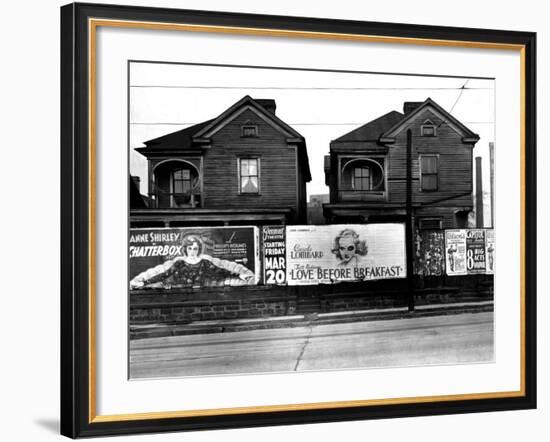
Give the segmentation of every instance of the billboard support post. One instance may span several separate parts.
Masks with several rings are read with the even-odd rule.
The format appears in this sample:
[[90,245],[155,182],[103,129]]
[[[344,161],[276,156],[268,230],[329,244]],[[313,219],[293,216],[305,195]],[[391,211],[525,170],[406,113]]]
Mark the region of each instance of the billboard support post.
[[406,254],[407,289],[408,303],[408,309],[411,313],[415,309],[414,302],[413,260],[413,231],[412,200],[412,133],[410,129],[407,132],[406,159],[406,228],[405,232]]

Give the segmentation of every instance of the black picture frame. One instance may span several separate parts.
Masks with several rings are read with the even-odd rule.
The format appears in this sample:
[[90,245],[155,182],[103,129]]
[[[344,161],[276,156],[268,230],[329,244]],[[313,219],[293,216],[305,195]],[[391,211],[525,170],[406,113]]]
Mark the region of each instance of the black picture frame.
[[[536,408],[536,130],[536,33],[524,32],[337,20],[141,7],[72,3],[61,8],[61,274],[61,434],[72,438],[109,435],[278,425],[462,413]],[[166,23],[181,23],[201,25],[343,34],[366,35],[407,39],[420,39],[487,44],[520,45],[524,59],[524,182],[522,188],[524,199],[524,246],[522,287],[524,292],[524,394],[519,396],[403,403],[397,404],[290,410],[209,416],[148,418],[135,420],[94,421],[91,391],[94,386],[90,376],[90,308],[90,269],[93,265],[94,245],[90,243],[88,233],[91,225],[90,200],[93,195],[89,178],[90,156],[88,145],[90,136],[89,117],[89,22],[90,18]]]

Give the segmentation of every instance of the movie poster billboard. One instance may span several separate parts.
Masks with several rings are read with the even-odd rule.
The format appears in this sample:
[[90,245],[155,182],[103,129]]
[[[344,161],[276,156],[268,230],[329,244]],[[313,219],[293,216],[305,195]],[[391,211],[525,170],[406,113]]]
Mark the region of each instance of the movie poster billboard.
[[466,265],[468,274],[484,274],[486,271],[486,252],[485,229],[468,229],[466,235]]
[[232,285],[253,285],[259,282],[259,274],[258,227],[194,227],[190,228],[140,228],[130,229],[129,242],[129,269],[130,289],[194,287],[206,287]]
[[261,235],[262,241],[263,264],[264,284],[269,285],[282,285],[286,283],[286,226],[263,226]]
[[445,239],[446,271],[448,276],[467,275],[466,258],[466,229],[461,229],[459,230],[445,230]]
[[404,224],[360,224],[358,225],[329,225],[287,226],[286,231],[287,241],[286,260],[288,285],[304,285],[327,284],[349,281],[364,281],[382,279],[406,278],[405,239]]
[[495,262],[494,264],[495,258],[495,244],[494,229],[487,229],[485,232],[485,239],[486,243],[485,247],[486,255],[486,274],[494,274]]

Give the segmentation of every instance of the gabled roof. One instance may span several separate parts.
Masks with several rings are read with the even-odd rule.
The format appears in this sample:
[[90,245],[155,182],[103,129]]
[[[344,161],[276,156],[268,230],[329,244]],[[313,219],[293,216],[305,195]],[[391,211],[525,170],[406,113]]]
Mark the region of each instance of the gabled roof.
[[403,119],[403,114],[396,111],[392,111],[376,119],[371,121],[356,129],[334,140],[336,142],[370,141],[379,141],[380,135],[392,127],[397,123]]
[[412,111],[406,114],[402,114],[396,111],[392,111],[376,119],[371,121],[356,129],[334,140],[333,142],[378,142],[382,139],[391,139],[403,128],[408,121],[416,116],[426,108],[431,108],[437,113],[449,124],[462,135],[463,139],[475,142],[479,139],[479,136],[473,132],[443,108],[430,98],[428,98]]
[[298,146],[298,151],[302,159],[302,164],[306,181],[311,181],[311,176],[305,138],[293,128],[279,118],[274,114],[275,108],[275,101],[271,99],[260,99],[256,100],[246,95],[222,113],[217,117],[145,142],[145,146],[134,149],[146,156],[157,152],[178,151],[194,149],[200,149],[208,139],[212,135],[231,120],[234,114],[246,107],[255,111],[263,119],[278,130],[285,134],[288,141]]
[[164,150],[182,150],[191,149],[193,142],[193,136],[200,130],[214,120],[207,120],[209,121],[202,122],[178,131],[170,133],[154,139],[149,140],[143,143],[148,147],[142,148],[135,149],[140,152],[143,151]]
[[247,105],[254,109],[267,120],[271,122],[290,137],[299,139],[301,141],[305,141],[302,135],[279,118],[273,113],[264,108],[261,103],[268,105],[268,102],[274,100],[259,100],[257,101],[247,95],[235,103],[216,118],[212,120],[204,127],[195,134],[195,138],[201,138],[210,136],[217,131],[230,116],[241,108]]
[[430,98],[427,98],[424,102],[413,111],[405,115],[401,120],[397,122],[390,128],[380,135],[380,138],[392,138],[403,128],[408,121],[414,118],[426,108],[432,108],[443,117],[446,123],[451,125],[456,130],[461,133],[463,138],[471,139],[476,141],[479,140],[479,136],[473,132],[438,104]]

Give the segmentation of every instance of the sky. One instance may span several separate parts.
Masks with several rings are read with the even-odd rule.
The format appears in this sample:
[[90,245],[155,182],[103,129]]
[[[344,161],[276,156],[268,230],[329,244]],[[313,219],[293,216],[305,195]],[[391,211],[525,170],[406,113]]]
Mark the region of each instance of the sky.
[[324,181],[323,157],[329,152],[330,141],[392,110],[402,112],[404,101],[422,101],[430,97],[474,132],[480,136],[473,155],[483,157],[484,190],[489,190],[489,142],[494,142],[495,126],[495,82],[491,79],[422,76],[393,73],[352,73],[241,67],[207,66],[179,64],[131,62],[129,80],[129,124],[130,174],[141,177],[141,193],[147,193],[147,160],[134,150],[148,140],[215,117],[246,95],[253,98],[274,99],[277,105],[276,115],[305,137],[313,180],[306,186],[308,195],[329,193]]

